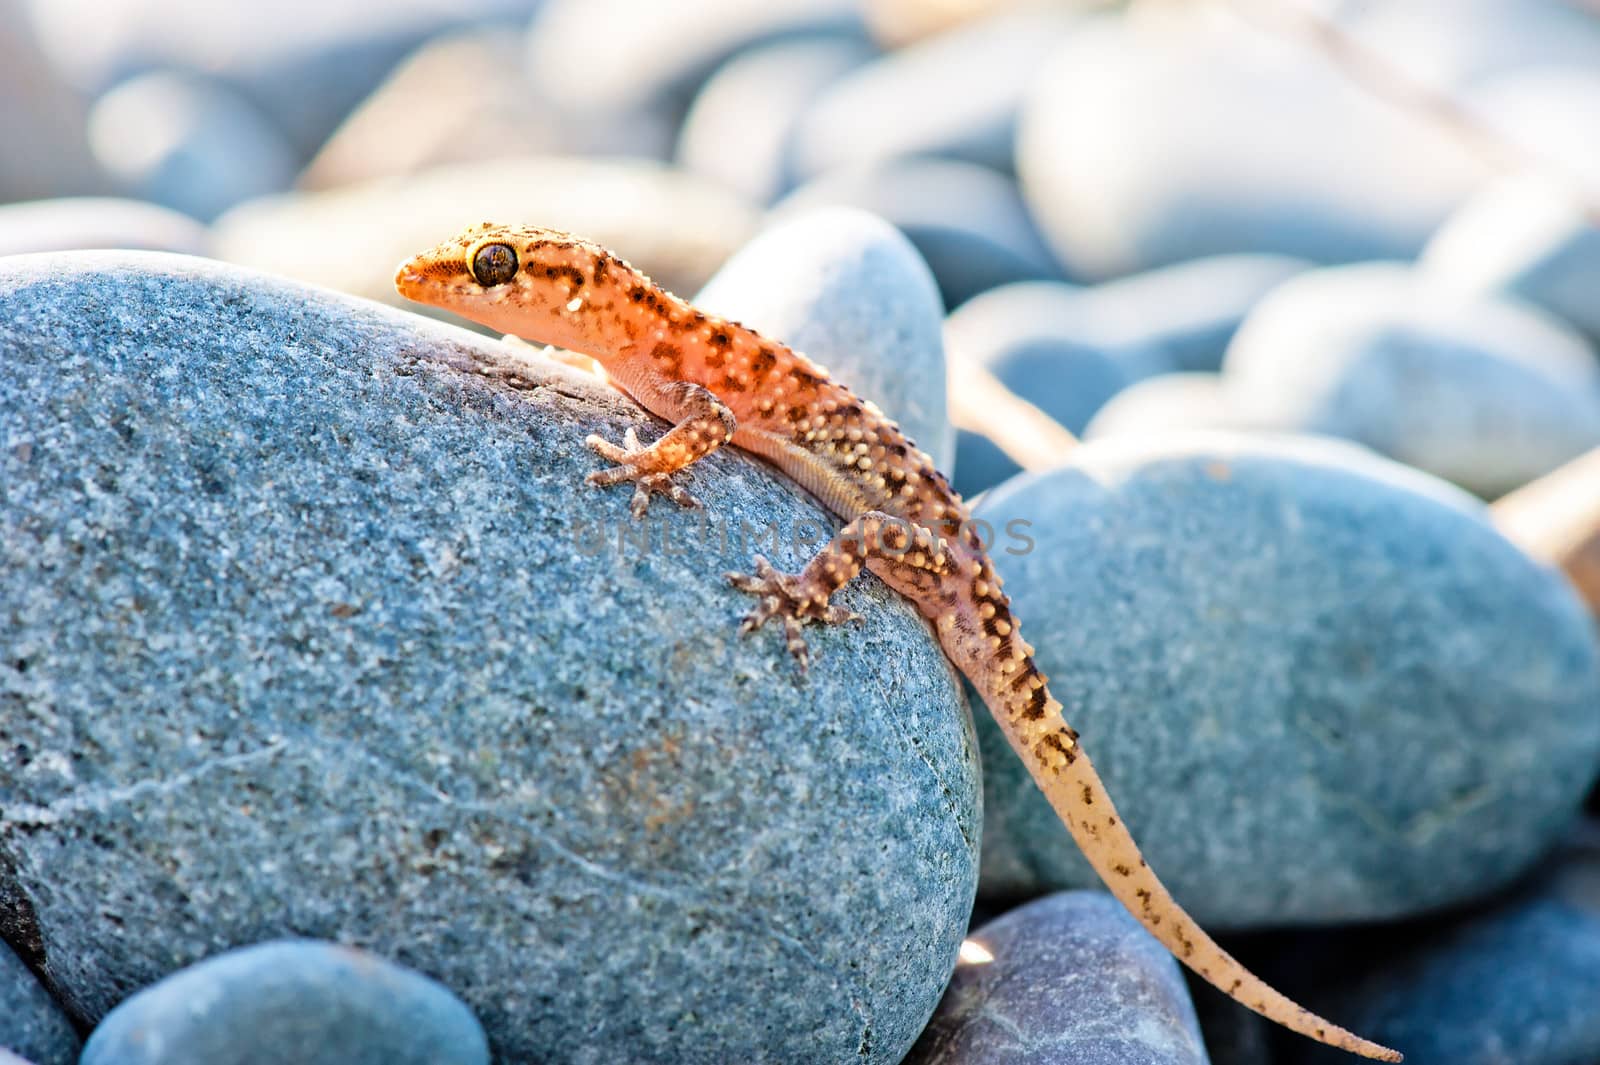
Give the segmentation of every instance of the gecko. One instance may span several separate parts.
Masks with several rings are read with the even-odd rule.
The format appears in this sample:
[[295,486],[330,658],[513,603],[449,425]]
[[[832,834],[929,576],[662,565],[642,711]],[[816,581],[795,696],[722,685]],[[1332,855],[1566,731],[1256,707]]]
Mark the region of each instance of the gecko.
[[587,356],[626,394],[673,427],[647,446],[630,427],[620,444],[589,434],[584,443],[611,465],[588,474],[588,483],[602,487],[632,483],[631,513],[641,520],[655,495],[692,508],[701,504],[674,477],[719,448],[731,445],[765,459],[845,522],[842,529],[795,575],[779,571],[758,554],[752,558],[753,573],[728,573],[724,579],[756,602],[740,626],[745,634],[774,622],[803,673],[810,661],[803,626],[853,621],[857,615],[831,602],[832,595],[866,568],[912,602],[929,622],[943,652],[976,689],[1012,747],[1100,878],[1136,919],[1180,961],[1241,1004],[1298,1033],[1364,1057],[1398,1063],[1402,1055],[1324,1020],[1271,987],[1218,946],[1176,902],[1146,862],[1040,671],[965,504],[933,462],[888,417],[803,355],[746,327],[704,312],[664,290],[621,258],[593,242],[551,229],[483,223],[408,260],[396,271],[396,289],[408,299],[444,309],[498,331]]

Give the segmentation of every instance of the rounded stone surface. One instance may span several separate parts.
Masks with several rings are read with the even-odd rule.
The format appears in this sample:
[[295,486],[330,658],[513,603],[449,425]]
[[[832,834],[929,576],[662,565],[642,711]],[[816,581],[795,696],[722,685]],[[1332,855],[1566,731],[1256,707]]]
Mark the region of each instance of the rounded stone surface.
[[207,77],[157,71],[124,81],[96,102],[88,117],[89,142],[101,167],[134,195],[208,221],[240,202],[289,188],[301,163],[293,148],[260,110],[221,83]]
[[1269,252],[1328,262],[1415,255],[1438,224],[1481,181],[1485,168],[1445,130],[1372,94],[1301,42],[1262,32],[1213,9],[1148,5],[1137,19],[1111,15],[1088,22],[1054,55],[1028,95],[1019,125],[1017,167],[1028,206],[1071,276],[1099,280],[1219,253]]
[[1102,892],[1056,893],[1013,910],[972,932],[944,998],[905,1065],[1204,1065],[1208,1060],[1185,980],[1172,956],[1116,900]]
[[930,156],[965,160],[1007,172],[1013,167],[1017,114],[1026,88],[1048,55],[1057,47],[1075,21],[1073,13],[1042,7],[973,23],[877,59],[837,82],[805,112],[795,130],[794,157],[797,174],[806,179],[836,168],[871,164],[899,157]]
[[1512,298],[1460,293],[1403,264],[1373,263],[1308,272],[1279,287],[1257,305],[1233,339],[1223,366],[1227,398],[1248,424],[1344,437],[1490,498],[1509,491],[1600,444],[1600,365],[1584,339],[1564,323]]
[[1017,192],[1014,182],[1001,173],[970,163],[934,159],[906,159],[831,172],[799,187],[773,209],[779,215],[826,206],[851,206],[874,212],[900,228],[917,248],[934,272],[947,307],[955,307],[985,289],[1016,281],[1059,278],[1060,270],[1042,241]]
[[110,1012],[91,1034],[79,1065],[280,1065],[489,1065],[484,1031],[465,1004],[447,989],[427,977],[362,950],[310,940],[280,940],[230,951],[192,965],[131,996]]
[[[1600,668],[1594,624],[1564,577],[1531,561],[1486,524],[1480,504],[1449,485],[1337,441],[1195,433],[1152,442],[1109,440],[1085,444],[1058,470],[1018,477],[985,495],[975,514],[1001,532],[994,555],[1038,662],[1152,866],[1199,922],[1210,930],[1352,921],[1414,914],[1480,896],[1520,875],[1566,830],[1600,767]],[[984,764],[983,892],[1011,897],[1098,882],[992,724],[979,718]]]
[[431,168],[403,178],[376,180],[315,193],[292,193],[243,204],[218,220],[213,233],[219,258],[416,310],[394,292],[393,265],[453,234],[478,223],[533,224],[569,231],[605,245],[679,294],[695,291],[756,228],[754,208],[714,183],[647,161],[538,156],[469,162]]
[[795,185],[793,146],[796,125],[808,105],[841,77],[876,55],[870,43],[855,35],[806,36],[753,49],[730,60],[705,82],[686,115],[677,142],[676,161],[687,170],[718,181],[758,203],[770,203]]
[[[35,1065],[76,1065],[81,1043],[70,1021],[60,1007],[40,984],[36,977],[4,942],[0,942],[0,1065],[7,1065],[9,1049],[32,1060]],[[6,919],[0,918],[0,931],[6,927]]]
[[821,208],[779,221],[735,254],[695,298],[697,306],[757,330],[807,355],[862,397],[875,403],[944,470],[953,456],[953,433],[946,414],[946,378],[939,292],[926,264],[903,234],[873,214],[848,208]]
[[207,229],[189,216],[139,200],[92,197],[67,197],[0,205],[0,256],[29,253],[97,249],[118,249],[164,251],[204,256],[211,245]]
[[1469,202],[1441,228],[1425,250],[1419,267],[1431,279],[1474,293],[1512,295],[1550,312],[1583,331],[1595,343],[1600,344],[1600,253],[1600,224],[1576,197],[1541,180],[1507,180],[1491,187]]
[[721,579],[760,552],[791,572],[807,561],[827,516],[760,462],[727,450],[697,463],[690,484],[705,513],[655,503],[643,526],[629,518],[629,494],[582,483],[600,464],[582,440],[663,428],[593,379],[428,320],[223,264],[159,255],[81,253],[0,261],[0,664],[8,742],[0,748],[0,890],[12,922],[6,933],[80,1021],[93,1021],[133,990],[224,949],[290,933],[354,943],[434,976],[473,1006],[498,1057],[549,1062],[899,1060],[936,1004],[967,922],[976,879],[977,753],[958,685],[920,616],[873,578],[852,582],[840,602],[868,620],[808,634],[815,661],[803,678],[771,630],[741,638],[736,623],[751,604]]

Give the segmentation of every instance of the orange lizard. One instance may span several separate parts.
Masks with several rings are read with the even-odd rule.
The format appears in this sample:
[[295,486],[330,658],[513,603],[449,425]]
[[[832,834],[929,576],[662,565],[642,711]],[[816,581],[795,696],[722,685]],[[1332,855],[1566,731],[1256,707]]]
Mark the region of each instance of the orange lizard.
[[809,622],[838,623],[854,617],[829,599],[865,566],[927,616],[944,651],[975,686],[1011,744],[1100,877],[1137,919],[1180,960],[1238,1002],[1299,1033],[1365,1057],[1398,1062],[1402,1056],[1318,1017],[1266,984],[1219,947],[1184,911],[1150,870],[1038,669],[964,503],[927,457],[873,404],[856,396],[804,356],[741,325],[703,313],[592,242],[552,230],[483,224],[402,264],[396,286],[408,298],[443,308],[505,333],[581,353],[596,360],[615,384],[674,427],[649,446],[641,446],[631,428],[620,446],[592,434],[585,443],[612,465],[587,477],[596,486],[633,482],[632,514],[642,518],[652,495],[662,494],[682,505],[699,505],[672,476],[729,442],[769,461],[848,523],[798,574],[784,574],[756,555],[753,575],[727,573],[732,586],[758,599],[740,630],[781,622],[789,650],[805,669],[808,658],[802,625]]

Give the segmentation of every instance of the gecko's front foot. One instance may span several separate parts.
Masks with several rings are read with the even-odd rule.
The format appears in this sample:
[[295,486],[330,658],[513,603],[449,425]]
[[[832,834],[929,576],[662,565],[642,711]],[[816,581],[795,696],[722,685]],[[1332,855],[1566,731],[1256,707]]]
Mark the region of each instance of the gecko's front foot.
[[745,634],[755,631],[772,619],[781,619],[784,628],[787,648],[796,660],[802,673],[809,667],[809,653],[803,632],[803,624],[813,621],[834,624],[861,619],[859,615],[842,607],[831,605],[828,600],[833,589],[805,577],[786,574],[776,570],[763,556],[755,555],[755,575],[728,572],[724,576],[737,590],[759,597],[758,605],[741,621],[740,632]]
[[585,444],[604,458],[619,465],[587,474],[586,482],[601,488],[631,480],[636,484],[631,503],[632,514],[636,521],[644,517],[652,495],[660,494],[685,507],[701,507],[700,501],[671,479],[671,472],[659,469],[657,449],[641,447],[634,429],[630,427],[625,431],[624,446],[620,447],[593,433],[586,437]]

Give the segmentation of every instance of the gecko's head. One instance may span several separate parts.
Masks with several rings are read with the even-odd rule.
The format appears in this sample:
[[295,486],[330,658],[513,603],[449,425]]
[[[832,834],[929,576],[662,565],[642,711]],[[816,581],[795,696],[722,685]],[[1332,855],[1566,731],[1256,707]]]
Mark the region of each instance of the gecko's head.
[[440,307],[505,333],[581,351],[587,334],[585,312],[591,296],[612,282],[612,272],[633,271],[593,243],[554,230],[483,223],[402,263],[395,278],[397,290],[408,299]]

